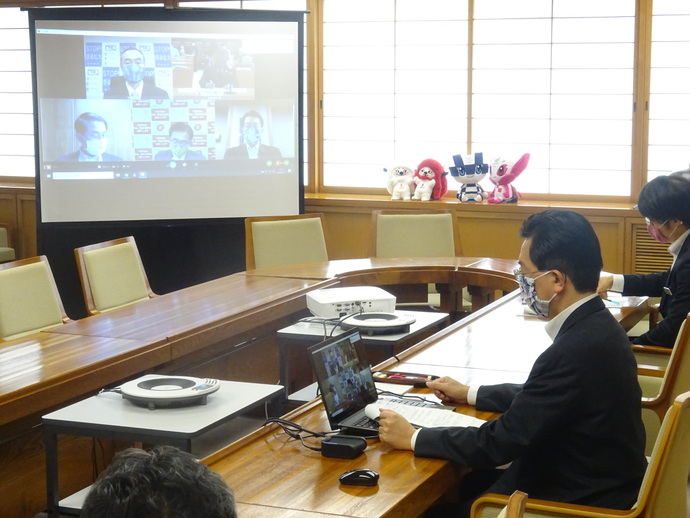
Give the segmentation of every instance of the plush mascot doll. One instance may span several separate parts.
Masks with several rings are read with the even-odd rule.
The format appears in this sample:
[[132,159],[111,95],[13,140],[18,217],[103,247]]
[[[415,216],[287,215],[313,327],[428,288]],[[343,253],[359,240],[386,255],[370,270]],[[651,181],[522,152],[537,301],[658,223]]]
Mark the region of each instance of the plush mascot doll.
[[391,200],[410,200],[413,193],[415,185],[413,179],[414,171],[410,168],[406,166],[397,166],[390,169],[384,168],[384,171],[389,173],[388,176],[388,191],[391,195]]
[[491,162],[489,170],[489,179],[495,186],[488,199],[488,203],[516,203],[522,195],[512,186],[512,182],[526,169],[530,157],[529,153],[525,153],[522,157],[515,162],[501,157],[494,158]]
[[483,161],[483,152],[463,156],[454,154],[453,159],[455,166],[449,168],[451,176],[459,183],[462,184],[457,193],[457,197],[460,202],[482,202],[486,191],[478,184],[487,174],[489,169],[489,165]]
[[412,199],[425,201],[441,199],[448,189],[447,184],[446,174],[442,165],[437,161],[433,159],[425,159],[418,166],[414,174],[414,182],[416,186]]

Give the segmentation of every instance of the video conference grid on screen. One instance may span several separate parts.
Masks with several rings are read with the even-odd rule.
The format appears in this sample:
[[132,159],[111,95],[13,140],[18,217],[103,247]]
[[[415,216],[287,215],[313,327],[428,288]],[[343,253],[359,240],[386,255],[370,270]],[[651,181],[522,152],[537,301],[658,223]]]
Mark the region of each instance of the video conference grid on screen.
[[[97,221],[228,217],[295,212],[299,187],[299,24],[280,21],[218,21],[209,9],[209,21],[77,20],[34,20],[35,64],[38,116],[38,153],[40,170],[42,221]],[[257,209],[256,194],[267,190],[283,193],[282,201]],[[77,210],[65,200],[93,206],[91,211]],[[165,206],[139,207],[165,197]],[[122,202],[131,208],[123,216]]]

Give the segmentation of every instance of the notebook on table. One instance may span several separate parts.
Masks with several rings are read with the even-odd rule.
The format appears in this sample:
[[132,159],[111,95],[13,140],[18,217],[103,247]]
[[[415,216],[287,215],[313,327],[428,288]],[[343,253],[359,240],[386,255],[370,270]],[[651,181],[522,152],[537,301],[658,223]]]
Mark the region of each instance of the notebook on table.
[[[354,329],[310,347],[308,351],[312,364],[331,429],[345,431],[349,433],[375,433],[378,428],[378,422],[365,416],[366,405],[380,401],[370,366],[365,357],[360,330]],[[440,408],[434,403],[410,399],[392,398],[393,401],[406,405],[423,407]],[[384,401],[392,401],[387,397]]]

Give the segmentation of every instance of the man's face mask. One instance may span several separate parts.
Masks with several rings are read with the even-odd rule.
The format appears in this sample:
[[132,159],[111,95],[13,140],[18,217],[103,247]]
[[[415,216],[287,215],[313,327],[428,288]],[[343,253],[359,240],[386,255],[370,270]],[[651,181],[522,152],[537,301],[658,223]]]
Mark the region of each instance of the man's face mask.
[[104,123],[100,121],[95,121],[88,125],[88,128],[85,134],[80,136],[79,139],[82,145],[82,149],[88,154],[94,156],[99,156],[103,154],[107,147],[107,140],[106,133],[107,129]]
[[171,151],[175,157],[180,158],[184,156],[187,152],[189,146],[189,142],[185,136],[171,137]]
[[246,143],[252,146],[256,145],[260,141],[261,135],[261,127],[259,123],[246,122],[243,127],[244,138]]
[[121,62],[121,66],[124,77],[131,83],[137,83],[143,80],[144,76],[144,60],[142,55],[136,51],[127,51],[122,55]]
[[534,278],[527,277],[519,270],[517,269],[513,272],[519,284],[522,300],[538,317],[547,318],[549,314],[549,309],[550,303],[556,295],[555,293],[549,300],[544,300],[539,298],[536,291],[535,282],[539,278],[551,273],[551,269]]
[[669,236],[665,236],[661,231],[660,228],[666,224],[668,220],[663,222],[661,225],[657,226],[650,220],[646,217],[647,227],[649,233],[653,239],[660,243],[664,244],[668,244],[672,242],[672,237],[675,233],[678,228],[678,225]]

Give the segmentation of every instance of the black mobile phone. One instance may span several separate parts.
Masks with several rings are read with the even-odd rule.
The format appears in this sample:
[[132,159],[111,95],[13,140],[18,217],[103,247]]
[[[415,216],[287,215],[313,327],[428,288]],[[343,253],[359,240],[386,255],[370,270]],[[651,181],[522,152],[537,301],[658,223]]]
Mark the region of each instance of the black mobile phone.
[[387,383],[407,385],[412,385],[419,388],[426,387],[426,382],[434,380],[439,378],[440,376],[415,373],[388,371],[378,371],[373,373],[374,381]]

